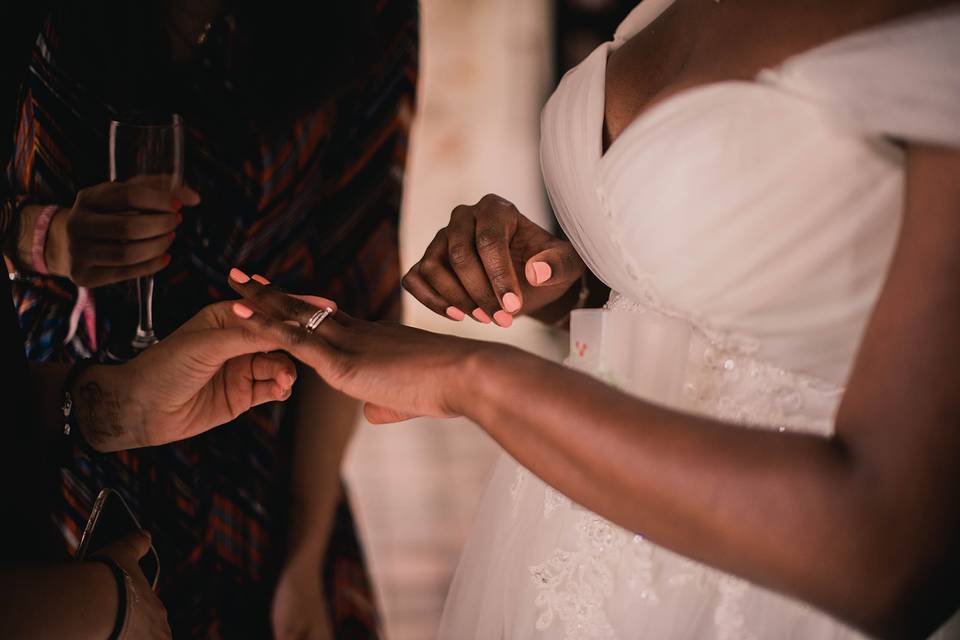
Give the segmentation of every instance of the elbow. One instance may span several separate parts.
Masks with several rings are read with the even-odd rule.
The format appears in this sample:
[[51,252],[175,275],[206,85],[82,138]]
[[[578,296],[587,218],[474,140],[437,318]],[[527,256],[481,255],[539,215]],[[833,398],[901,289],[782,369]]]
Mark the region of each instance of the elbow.
[[863,541],[862,550],[853,561],[836,563],[841,575],[836,575],[844,603],[836,613],[874,637],[886,639],[926,639],[943,625],[960,607],[960,591],[956,577],[960,568],[955,558],[956,552],[951,548],[942,547],[934,540],[893,540],[886,536],[876,535],[873,540]]
[[862,599],[855,606],[854,623],[874,637],[892,640],[918,640],[928,638],[950,618],[957,605],[956,591],[951,594],[952,586],[942,581],[931,581],[929,576],[924,576],[923,585],[919,585],[913,580],[898,580],[883,576],[882,584],[866,588]]

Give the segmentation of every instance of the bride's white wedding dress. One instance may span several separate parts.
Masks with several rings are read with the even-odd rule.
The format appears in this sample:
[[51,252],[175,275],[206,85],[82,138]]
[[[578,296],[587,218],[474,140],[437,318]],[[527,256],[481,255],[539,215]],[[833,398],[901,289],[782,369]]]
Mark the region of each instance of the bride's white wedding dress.
[[[828,434],[864,327],[884,280],[901,222],[904,181],[903,140],[960,147],[960,5],[890,23],[820,46],[759,74],[754,82],[719,82],[685,91],[647,110],[603,154],[601,142],[607,53],[653,21],[672,0],[645,0],[627,19],[615,36],[565,77],[543,113],[541,160],[550,197],[564,230],[593,272],[614,290],[605,312],[584,312],[573,321],[569,364],[649,400],[743,424]],[[505,456],[496,467],[450,593],[439,635],[443,640],[492,639],[569,640],[595,638],[630,640],[837,639],[861,635],[806,605],[680,557],[581,508]],[[956,618],[937,637],[960,638]]]

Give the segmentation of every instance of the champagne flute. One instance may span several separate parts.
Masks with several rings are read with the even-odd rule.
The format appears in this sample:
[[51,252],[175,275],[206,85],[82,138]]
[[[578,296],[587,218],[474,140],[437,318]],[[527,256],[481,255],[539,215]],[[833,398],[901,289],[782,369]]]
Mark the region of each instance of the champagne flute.
[[[183,130],[181,117],[176,114],[161,114],[135,113],[125,116],[123,120],[111,121],[109,131],[109,172],[111,181],[138,182],[156,189],[173,190],[181,186],[183,179]],[[153,302],[154,280],[153,276],[137,278],[138,306],[138,325],[131,345],[135,353],[158,342],[153,326]]]

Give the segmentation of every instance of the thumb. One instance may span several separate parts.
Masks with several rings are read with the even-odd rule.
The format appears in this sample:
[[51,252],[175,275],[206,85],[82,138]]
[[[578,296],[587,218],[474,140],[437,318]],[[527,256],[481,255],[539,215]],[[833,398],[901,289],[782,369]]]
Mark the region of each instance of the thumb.
[[585,265],[570,243],[562,242],[539,253],[527,260],[525,267],[525,276],[529,284],[536,287],[568,284],[581,277],[585,269]]
[[240,356],[265,352],[284,350],[288,346],[283,344],[278,336],[251,323],[224,328],[203,329],[179,336],[179,353],[188,354],[211,366],[219,366],[227,361]]
[[405,421],[417,417],[417,416],[398,412],[379,405],[369,403],[365,403],[363,409],[364,415],[368,422],[372,424],[387,424]]
[[137,559],[142,558],[150,549],[152,538],[149,532],[141,529],[133,531],[127,534],[120,540],[127,545],[135,555]]

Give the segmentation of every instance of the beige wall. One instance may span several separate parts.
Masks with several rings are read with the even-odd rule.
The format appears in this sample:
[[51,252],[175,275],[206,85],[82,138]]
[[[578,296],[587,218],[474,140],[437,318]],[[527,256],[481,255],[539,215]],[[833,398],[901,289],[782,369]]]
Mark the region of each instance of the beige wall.
[[[423,35],[420,101],[410,157],[402,229],[402,254],[405,269],[415,261],[457,204],[474,202],[490,191],[514,201],[525,214],[541,224],[549,224],[537,158],[539,109],[550,88],[550,46],[548,0],[422,0]],[[476,426],[460,419],[448,421],[418,420],[394,426],[361,425],[347,460],[346,473],[380,599],[390,640],[418,640],[434,637],[445,593],[497,449]],[[557,359],[565,341],[532,322],[520,321],[508,330],[481,326],[469,320],[459,325],[437,317],[407,296],[404,315],[409,323],[433,330],[507,341]]]

